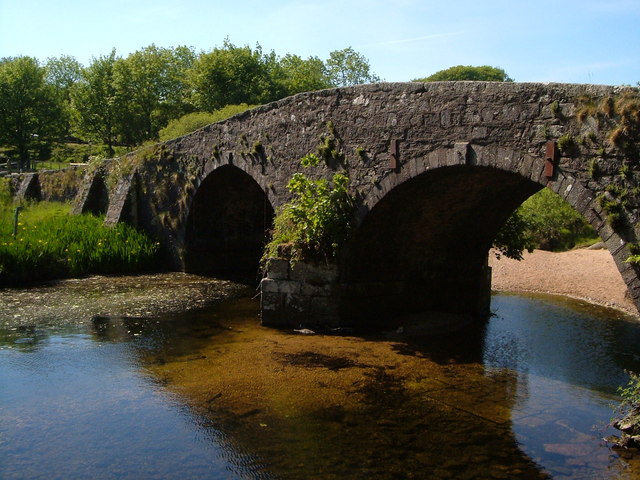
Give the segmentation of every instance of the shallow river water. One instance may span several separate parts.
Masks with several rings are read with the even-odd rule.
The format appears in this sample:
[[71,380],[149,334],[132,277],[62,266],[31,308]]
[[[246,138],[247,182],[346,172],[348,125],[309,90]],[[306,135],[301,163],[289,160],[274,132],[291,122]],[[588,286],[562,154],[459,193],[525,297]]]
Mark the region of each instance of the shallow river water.
[[415,337],[396,333],[303,335],[260,327],[257,302],[240,288],[233,289],[237,297],[217,301],[202,308],[182,313],[124,316],[103,316],[71,321],[4,317],[0,323],[0,479],[196,479],[469,478],[564,478],[639,478],[639,466],[610,448],[602,438],[615,432],[608,426],[618,386],[628,381],[625,369],[640,372],[640,324],[616,312],[550,296],[494,295],[491,307],[495,314],[485,325]]

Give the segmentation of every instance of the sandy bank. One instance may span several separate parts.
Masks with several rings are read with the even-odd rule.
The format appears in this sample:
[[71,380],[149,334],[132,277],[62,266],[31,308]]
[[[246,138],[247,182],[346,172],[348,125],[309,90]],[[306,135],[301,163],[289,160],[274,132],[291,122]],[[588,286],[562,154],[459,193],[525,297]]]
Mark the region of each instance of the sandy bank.
[[497,291],[525,291],[558,294],[582,299],[602,305],[622,310],[636,316],[640,316],[628,294],[627,288],[608,250],[597,250],[579,249],[566,252],[556,253],[539,250],[524,254],[524,260],[516,261],[503,257],[499,260],[491,253],[489,263],[492,268],[492,288]]

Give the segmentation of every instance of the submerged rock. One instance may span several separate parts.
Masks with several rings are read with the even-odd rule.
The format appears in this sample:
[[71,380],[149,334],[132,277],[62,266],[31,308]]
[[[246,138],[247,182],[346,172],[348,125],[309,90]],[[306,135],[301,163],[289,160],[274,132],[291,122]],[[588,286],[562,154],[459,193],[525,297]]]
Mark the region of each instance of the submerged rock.
[[632,449],[640,452],[640,405],[636,405],[625,415],[620,419],[613,423],[613,427],[621,431],[623,433],[618,437],[614,436],[605,438],[606,440],[612,443],[615,449],[616,448]]

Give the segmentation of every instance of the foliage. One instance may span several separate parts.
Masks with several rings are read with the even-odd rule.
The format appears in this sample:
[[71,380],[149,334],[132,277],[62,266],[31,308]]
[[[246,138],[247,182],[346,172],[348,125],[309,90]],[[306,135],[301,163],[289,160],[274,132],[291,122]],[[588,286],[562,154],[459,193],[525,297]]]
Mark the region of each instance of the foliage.
[[201,54],[195,61],[192,68],[189,72],[189,79],[193,94],[193,103],[201,111],[213,111],[230,104],[239,104],[244,102],[252,104],[260,104],[271,99],[270,93],[273,86],[260,45],[253,49],[248,46],[237,47],[226,38],[222,48],[214,48],[211,52]]
[[55,162],[68,163],[87,163],[90,157],[96,149],[94,145],[78,143],[58,143],[52,147],[50,160]]
[[535,248],[554,251],[563,251],[585,243],[591,243],[597,240],[598,236],[595,231],[578,212],[551,190],[544,188],[524,202],[509,218],[496,237],[493,246],[497,251],[498,259],[501,255],[521,261],[523,250],[531,251]]
[[330,52],[330,56],[326,63],[327,67],[327,74],[330,84],[337,87],[350,86],[367,83],[375,83],[380,81],[380,78],[371,71],[368,60],[363,56],[350,47]]
[[53,87],[45,82],[45,69],[39,66],[38,61],[30,57],[19,57],[0,62],[0,146],[12,147],[17,155],[21,169],[30,168],[30,162],[33,152],[48,148],[52,141],[61,134],[62,109]]
[[640,406],[640,375],[637,374],[630,371],[626,371],[630,378],[628,384],[618,388],[618,393],[621,397],[621,402],[619,406],[619,411],[622,413],[630,411],[632,409]]
[[169,121],[168,125],[159,132],[160,141],[167,141],[185,135],[205,126],[216,122],[224,120],[234,115],[238,114],[255,107],[254,105],[241,104],[239,105],[228,105],[213,112],[195,112],[187,114],[177,119]]
[[522,254],[525,250],[531,253],[536,246],[532,232],[532,226],[525,217],[521,214],[520,210],[516,210],[507,220],[494,240],[493,247],[496,251],[497,259],[503,255],[516,260],[523,260]]
[[76,113],[76,123],[79,130],[86,138],[103,142],[107,145],[108,155],[113,157],[114,147],[118,139],[119,121],[124,115],[118,97],[114,80],[114,68],[117,60],[115,48],[108,56],[103,56],[93,59],[91,65],[83,71],[82,79],[72,91],[72,103]]
[[120,140],[127,145],[141,145],[144,141],[157,139],[159,129],[165,126],[170,119],[178,117],[192,109],[187,102],[187,71],[196,59],[193,50],[187,47],[178,47],[174,49],[157,47],[153,44],[115,62],[113,76],[114,85],[121,109],[119,123]]
[[[283,256],[283,246],[288,250],[287,255],[292,263],[303,260],[320,261],[328,261],[335,257],[348,238],[350,232],[354,203],[348,192],[350,178],[343,173],[334,173],[331,183],[325,179],[313,180],[301,173],[296,173],[289,182],[288,187],[294,198],[280,208],[274,221],[274,229],[271,242],[265,246],[264,260],[273,257]],[[301,159],[301,165],[306,168],[317,168],[321,158],[313,154],[309,154]]]
[[81,80],[83,66],[73,56],[62,55],[57,58],[53,57],[48,59],[45,65],[46,75],[46,82],[53,87],[63,112],[62,118],[64,134],[70,135],[72,127],[71,123],[73,112],[71,101],[71,92],[75,84]]
[[458,65],[437,72],[425,78],[413,80],[420,82],[451,81],[486,81],[511,82],[514,80],[508,76],[504,70],[496,67],[486,66],[466,66]]
[[103,218],[90,215],[68,216],[69,204],[44,203],[28,205],[19,218],[18,235],[14,239],[12,235],[13,221],[13,208],[6,205],[0,209],[0,286],[22,282],[81,275],[91,273],[109,273],[130,272],[154,268],[159,247],[145,235],[122,222],[111,228],[103,226]]
[[4,205],[8,205],[13,201],[13,196],[11,186],[11,181],[9,177],[0,177],[0,209]]
[[547,187],[526,200],[518,210],[519,215],[523,218],[535,246],[542,249],[555,251],[573,248],[577,244],[593,239],[598,239],[597,234],[584,218],[565,201]]
[[304,59],[296,55],[287,54],[280,59],[277,66],[273,71],[277,83],[281,85],[281,89],[285,96],[292,95],[299,93],[325,89],[332,86],[327,74],[327,68],[323,61],[317,57],[311,57]]

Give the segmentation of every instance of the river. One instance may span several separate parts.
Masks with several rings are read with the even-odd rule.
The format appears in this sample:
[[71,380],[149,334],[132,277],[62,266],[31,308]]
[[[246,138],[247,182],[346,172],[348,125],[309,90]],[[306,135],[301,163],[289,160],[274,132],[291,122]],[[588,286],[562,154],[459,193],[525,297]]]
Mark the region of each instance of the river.
[[[123,283],[108,279],[111,290],[98,295],[95,281],[84,280],[46,288],[0,292],[0,325],[0,479],[292,479],[377,478],[533,479],[638,478],[640,467],[614,450],[601,438],[615,432],[608,426],[619,387],[629,380],[625,370],[640,371],[640,323],[617,312],[558,297],[497,294],[492,299],[493,316],[484,324],[450,332],[439,331],[417,337],[396,332],[303,335],[260,327],[253,291],[229,282],[182,277],[149,281],[141,276]],[[180,300],[188,294],[198,299],[188,308]],[[129,301],[131,289],[140,301]],[[27,308],[27,299],[39,299]]]

